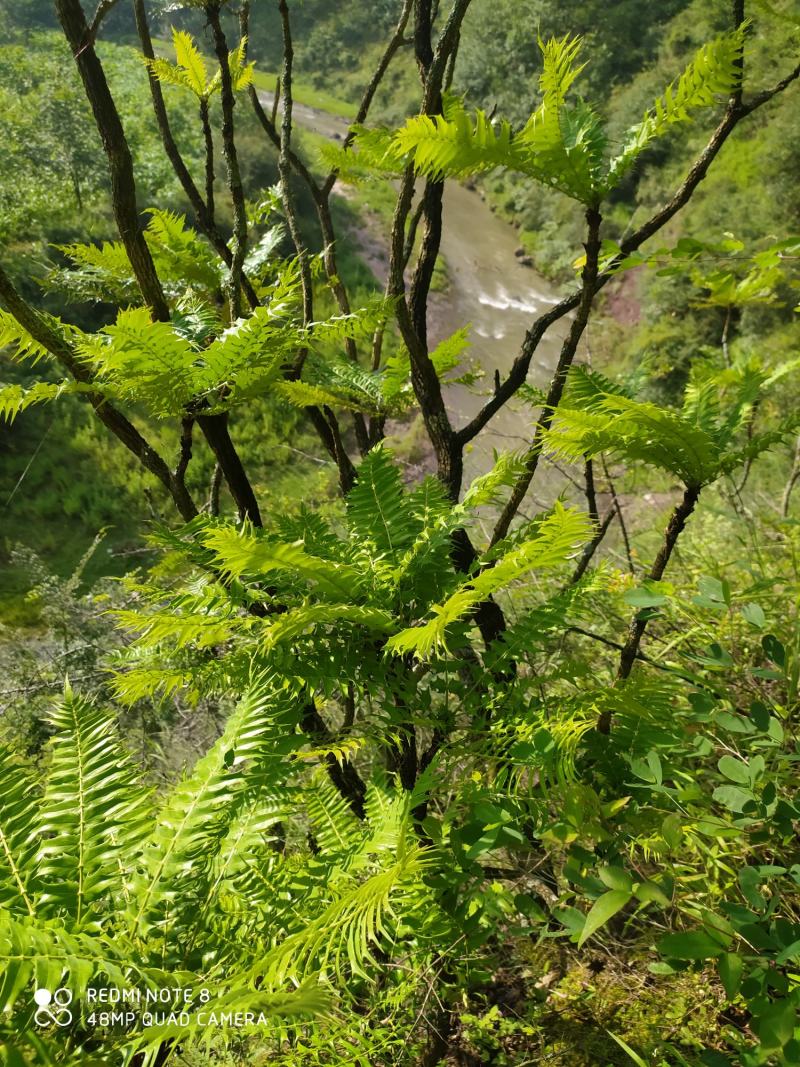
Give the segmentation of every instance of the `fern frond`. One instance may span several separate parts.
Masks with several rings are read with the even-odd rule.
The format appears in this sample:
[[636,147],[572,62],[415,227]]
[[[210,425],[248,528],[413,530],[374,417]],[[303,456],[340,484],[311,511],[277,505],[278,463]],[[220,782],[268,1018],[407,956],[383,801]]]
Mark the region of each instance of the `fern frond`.
[[586,64],[577,64],[582,40],[568,35],[560,39],[551,38],[547,42],[539,41],[543,59],[543,70],[540,79],[542,102],[519,135],[517,145],[527,151],[528,157],[525,172],[536,178],[560,189],[568,195],[584,203],[597,201],[604,166],[605,134],[599,118],[587,104],[580,102],[573,107],[566,106],[567,93]]
[[[406,396],[410,401],[413,397],[410,382],[410,361],[407,349],[402,348],[388,357],[381,372],[382,393],[386,401],[390,404]],[[445,380],[445,374],[461,365],[461,357],[470,344],[470,327],[465,327],[456,331],[449,337],[440,342],[430,354],[430,359],[440,379]]]
[[677,412],[651,403],[630,399],[621,392],[605,393],[601,380],[590,377],[583,369],[575,368],[573,379],[576,387],[559,407],[553,425],[546,435],[547,446],[557,454],[573,460],[606,452],[626,459],[643,461],[680,477],[688,486],[700,486],[717,477],[721,456],[721,449],[716,438]]
[[701,47],[679,78],[669,86],[640,122],[629,129],[620,154],[611,161],[606,182],[606,190],[613,188],[627,172],[645,149],[674,124],[689,121],[693,110],[714,105],[720,97],[730,95],[738,85],[741,74],[740,64],[747,28],[746,22],[733,31],[723,34]]
[[404,154],[399,148],[392,131],[384,128],[369,129],[355,124],[352,128],[355,135],[353,148],[347,151],[338,146],[327,144],[320,149],[320,155],[328,168],[336,169],[342,180],[354,184],[367,180],[373,180],[377,177],[395,177],[401,175],[405,164]]
[[158,813],[155,828],[143,849],[144,874],[140,875],[130,916],[133,930],[146,930],[163,923],[168,913],[195,907],[213,876],[211,861],[217,855],[230,828],[232,817],[247,800],[248,764],[259,766],[276,734],[291,733],[298,718],[299,702],[295,694],[270,678],[263,678],[254,683],[229,718],[222,736],[195,766],[190,775],[175,786]]
[[83,359],[92,364],[101,380],[113,384],[115,390],[126,399],[146,403],[153,414],[163,417],[171,414],[182,413],[194,394],[193,364],[197,354],[187,342],[177,334],[169,323],[152,321],[149,308],[134,308],[120,311],[115,324],[105,327],[100,334],[82,337],[77,346]]
[[435,179],[446,177],[462,177],[503,167],[524,170],[525,161],[514,142],[512,128],[508,122],[493,123],[484,111],[477,111],[473,121],[462,106],[451,110],[450,117],[421,115],[410,118],[395,135],[396,154],[401,157],[410,156],[417,172]]
[[[204,350],[194,373],[194,388],[199,395],[209,394],[223,386],[228,394],[225,405],[263,393],[266,388],[281,377],[283,367],[294,355],[299,343],[298,332],[281,320],[289,307],[272,303],[268,306],[259,306],[249,318],[237,320]],[[294,295],[293,285],[289,292]]]
[[314,776],[312,786],[306,792],[305,805],[315,839],[324,855],[338,855],[355,849],[361,840],[362,832],[361,822],[354,814],[348,803],[331,784],[327,776],[319,773]]
[[480,507],[497,504],[501,498],[501,490],[513,487],[525,471],[525,454],[521,452],[505,452],[495,456],[493,465],[490,471],[475,478],[465,492],[461,505],[464,510],[469,511]]
[[20,385],[11,385],[0,387],[0,419],[12,424],[17,415],[34,405],[53,401],[65,394],[74,394],[91,391],[91,387],[83,383],[65,380],[56,383],[38,382],[27,388]]
[[247,38],[245,34],[241,39],[237,48],[229,52],[228,62],[234,92],[238,92],[249,86],[253,81],[255,61],[247,62]]
[[581,364],[575,364],[570,372],[564,394],[563,402],[566,407],[577,407],[590,406],[595,399],[602,395],[618,396],[634,400],[634,395],[627,385],[618,381],[614,381],[591,367]]
[[241,631],[251,626],[256,620],[243,619],[229,602],[223,615],[183,611],[179,602],[173,605],[175,610],[144,612],[128,609],[116,609],[112,614],[122,627],[139,634],[139,643],[152,647],[167,641],[179,649],[191,646],[200,649],[213,647],[229,640],[235,630]]
[[[47,348],[32,337],[16,320],[9,312],[0,308],[0,348],[10,349],[11,358],[18,361],[30,360],[34,366],[42,357],[50,356]],[[50,324],[59,332],[63,332],[68,329],[59,320],[46,316]]]
[[50,722],[55,731],[51,744],[51,763],[38,821],[40,902],[47,912],[67,913],[79,923],[94,916],[99,899],[120,890],[125,868],[134,864],[148,811],[146,795],[139,784],[131,761],[121,746],[114,716],[110,711],[96,707],[67,689],[63,700],[51,711]]
[[[372,953],[378,944],[384,945],[393,938],[390,923],[394,913],[393,903],[408,888],[418,882],[430,863],[425,850],[403,838],[395,858],[366,879],[340,890],[333,902],[302,930],[285,938],[252,972],[253,979],[261,977],[275,985],[290,978],[330,969],[341,979],[345,977],[345,963],[352,974],[366,977],[365,965],[373,959]],[[382,857],[389,861],[391,853]]]
[[199,97],[206,96],[208,89],[208,71],[204,57],[195,44],[191,34],[173,28],[172,34],[177,66],[183,78],[183,84]]
[[316,345],[332,342],[338,343],[345,339],[358,339],[373,335],[375,330],[385,325],[392,312],[394,301],[383,297],[376,297],[362,307],[347,314],[337,315],[310,324],[308,328],[308,340]]
[[71,266],[54,268],[47,274],[46,283],[49,290],[59,292],[74,300],[100,301],[109,300],[122,304],[137,304],[141,299],[127,253],[121,241],[83,244],[77,243],[57,247],[70,262]]
[[178,213],[150,207],[147,212],[151,216],[144,235],[151,251],[160,277],[168,295],[176,296],[185,292],[188,287],[202,292],[209,300],[213,299],[221,285],[222,277],[216,254],[207,240],[186,224],[186,216]]
[[340,765],[346,760],[350,760],[365,747],[366,741],[365,737],[345,737],[325,746],[305,749],[297,753],[295,758],[304,762],[312,762],[319,763],[326,762],[330,756]]
[[248,277],[256,281],[261,281],[267,271],[277,258],[282,243],[286,236],[286,230],[283,223],[271,226],[255,243],[249,250],[244,263],[244,270]]
[[[207,241],[186,224],[185,215],[154,208],[148,210],[150,220],[145,231],[145,237],[167,296],[172,299],[180,298],[190,288],[210,301],[221,287],[222,277],[216,255]],[[111,242],[63,245],[58,248],[71,262],[70,267],[53,269],[47,276],[48,287],[75,299],[113,302],[130,306],[142,301],[123,242]]]
[[0,905],[13,911],[34,914],[37,843],[35,833],[35,824],[38,807],[38,790],[31,774],[4,744],[0,749]]
[[320,1020],[330,1016],[336,1001],[330,988],[314,976],[294,988],[286,991],[271,991],[237,983],[223,994],[212,998],[189,1015],[189,1027],[172,1021],[149,1027],[127,1044],[124,1062],[130,1062],[130,1058],[135,1052],[143,1063],[150,1067],[164,1047],[180,1041],[182,1045],[201,1041],[204,1046],[208,1043],[209,1020],[231,1018],[243,1020],[237,1027],[240,1033],[264,1036],[265,1032],[275,1039],[285,1031],[284,1020],[302,1020],[306,1026],[310,1020]]
[[329,358],[325,359],[312,358],[308,363],[309,372],[322,387],[334,390],[337,394],[349,397],[366,411],[382,412],[386,410],[386,404],[380,376],[364,369],[354,362],[338,358]]
[[356,484],[347,497],[348,521],[353,536],[360,540],[368,540],[379,552],[396,559],[401,551],[409,547],[419,530],[419,523],[410,507],[399,470],[392,460],[390,451],[379,445],[366,456],[358,469]]
[[283,541],[294,542],[302,542],[303,546],[310,554],[328,559],[335,559],[342,543],[323,517],[303,504],[297,515],[283,515],[278,517],[276,525],[277,532]]
[[187,296],[179,300],[171,318],[175,332],[196,348],[204,348],[210,340],[222,332],[223,326],[218,309],[195,297]]
[[374,632],[383,633],[391,631],[395,625],[393,616],[389,613],[372,607],[365,607],[348,603],[328,604],[322,603],[305,605],[288,610],[259,632],[259,644],[265,651],[269,651],[279,644],[288,642],[319,627],[328,626],[338,627],[342,624],[348,624]]
[[151,74],[163,84],[176,86],[194,92],[193,78],[186,70],[162,57],[156,57],[152,60],[146,57],[142,57],[144,62]]
[[271,390],[286,400],[294,407],[300,408],[329,406],[333,408],[341,408],[362,411],[377,410],[371,405],[365,405],[357,401],[351,396],[335,393],[319,385],[310,382],[297,380],[290,381],[276,381]]
[[420,626],[408,628],[390,638],[386,646],[387,651],[397,654],[413,653],[417,658],[427,658],[446,650],[448,628],[468,617],[477,605],[501,589],[535,569],[552,567],[564,563],[585,540],[589,533],[589,523],[586,517],[557,503],[553,511],[540,523],[535,537],[511,550],[493,566],[486,569],[464,585],[444,602],[433,607],[434,618]]
[[247,576],[255,578],[275,572],[284,572],[309,584],[320,592],[339,601],[343,598],[350,599],[358,589],[363,577],[355,567],[310,555],[301,546],[271,540],[244,530],[240,532],[220,527],[205,534],[202,541],[213,553],[216,564],[222,572],[236,578]]
[[[127,958],[126,944],[116,945],[113,939],[96,930],[89,934],[67,931],[62,924],[14,918],[7,913],[0,913],[0,1010],[10,1014],[21,996],[25,996],[25,1011],[29,1012],[29,997],[31,988],[54,989],[65,986],[74,990],[83,990],[94,981],[98,985],[103,977],[111,984],[123,988],[130,984],[130,971],[137,972],[136,964]],[[140,970],[138,977],[145,978]]]

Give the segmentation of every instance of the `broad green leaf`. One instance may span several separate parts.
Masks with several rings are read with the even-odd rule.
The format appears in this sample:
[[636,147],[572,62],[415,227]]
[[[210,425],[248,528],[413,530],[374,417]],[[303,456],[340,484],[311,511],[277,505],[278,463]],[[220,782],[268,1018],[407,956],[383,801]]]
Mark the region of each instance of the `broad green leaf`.
[[742,615],[748,623],[758,629],[763,629],[766,624],[766,616],[762,607],[755,603],[749,603],[742,606],[741,611]]
[[635,890],[635,897],[643,903],[656,903],[663,907],[669,906],[672,902],[660,885],[653,881],[644,881]]
[[623,599],[629,604],[637,608],[643,608],[658,607],[667,603],[667,597],[645,586],[639,588],[627,590],[623,593]]
[[746,806],[754,802],[754,798],[752,792],[740,788],[734,785],[724,785],[716,788],[713,793],[713,798],[733,812],[738,813],[743,812]]
[[784,999],[771,1004],[757,1016],[753,1023],[753,1028],[757,1034],[764,1049],[771,1050],[780,1048],[793,1037],[797,1014],[794,1003],[788,999]]
[[718,762],[718,769],[726,778],[738,784],[747,785],[750,783],[750,772],[747,764],[729,755],[723,755]]
[[735,953],[728,952],[721,955],[717,962],[718,973],[724,989],[729,1000],[733,1000],[740,988],[744,964],[742,957]]
[[699,930],[665,935],[656,943],[657,950],[663,955],[670,958],[686,960],[700,960],[717,957],[723,953],[724,947],[717,941],[704,932]]
[[628,903],[632,895],[629,890],[610,890],[599,897],[594,903],[587,915],[586,920],[578,941],[579,948],[598,930],[603,926]]
[[598,869],[598,877],[609,889],[632,893],[633,882],[630,876],[623,868],[614,866],[608,866]]

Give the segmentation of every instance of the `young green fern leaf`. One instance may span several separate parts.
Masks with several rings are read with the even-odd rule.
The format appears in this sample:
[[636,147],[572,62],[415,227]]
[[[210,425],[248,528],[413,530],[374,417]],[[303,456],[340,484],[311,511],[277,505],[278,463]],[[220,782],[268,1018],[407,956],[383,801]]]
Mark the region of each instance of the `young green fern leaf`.
[[[22,327],[10,313],[0,308],[0,347],[8,350],[6,354],[14,360],[19,362],[30,361],[31,365],[35,365],[42,357],[50,357],[49,350],[42,344],[33,338],[29,332]],[[62,323],[60,319],[40,313],[57,334],[68,336],[72,333],[74,328]]]
[[[333,899],[304,928],[281,941],[251,972],[251,980],[263,979],[275,986],[321,972],[334,974],[343,983],[349,974],[367,977],[365,966],[373,960],[373,950],[379,945],[386,950],[393,938],[393,916],[407,894],[418,895],[420,881],[430,862],[426,850],[419,845],[411,828],[409,807],[404,802],[404,816],[398,823],[393,812],[389,816],[394,830],[383,834],[378,827],[365,844],[365,858],[371,856],[372,873],[360,881],[341,873],[335,886]],[[354,869],[360,869],[365,865],[357,862]]]
[[[221,286],[222,277],[216,255],[207,241],[186,224],[186,216],[152,207],[148,212],[150,220],[145,231],[145,238],[166,294],[171,299],[181,299],[189,290],[209,303]],[[98,244],[71,244],[58,247],[71,263],[68,267],[55,268],[47,274],[47,287],[74,300],[110,301],[125,306],[134,306],[140,303],[141,297],[123,242],[117,241]]]
[[241,532],[221,527],[207,533],[203,539],[204,544],[212,551],[215,563],[223,573],[236,578],[271,575],[277,571],[276,578],[283,574],[306,583],[318,591],[339,601],[352,597],[361,585],[362,575],[355,567],[310,555],[300,545],[275,541],[245,530]]
[[394,635],[387,643],[387,651],[400,655],[411,653],[422,660],[446,651],[448,628],[468,617],[478,604],[534,569],[554,567],[564,563],[588,537],[589,525],[587,517],[558,503],[554,509],[539,525],[535,537],[514,548],[492,566],[487,568],[465,583],[444,602],[433,607],[433,618],[422,625],[408,628]]
[[[767,382],[766,376],[756,367],[744,367],[716,373],[700,385],[695,381],[689,385],[682,412],[631,398],[620,388],[608,389],[609,383],[601,377],[578,366],[571,371],[567,389],[552,426],[546,435],[547,446],[557,454],[572,460],[607,453],[631,461],[643,462],[679,477],[687,487],[699,488],[738,466],[750,454],[757,455],[783,438],[791,428],[792,420],[765,435],[757,435],[740,450],[735,447],[736,436],[745,425],[748,415]],[[724,416],[719,399],[724,395]]]
[[52,989],[67,985],[77,991],[103,976],[112,984],[122,988],[128,985],[133,974],[145,986],[149,984],[146,973],[127,957],[130,945],[117,943],[111,938],[94,931],[90,934],[66,930],[62,922],[18,917],[0,912],[0,1011],[10,1015],[21,996],[25,999],[25,1012],[29,1012],[30,989],[42,987]]
[[78,923],[94,914],[96,901],[121,890],[126,868],[133,863],[144,835],[148,808],[147,796],[138,784],[131,760],[123,750],[112,713],[88,703],[68,690],[51,714],[50,721],[56,733],[51,744],[51,763],[38,821],[39,849],[38,877],[42,887],[39,905],[45,915],[69,914]]
[[567,106],[567,93],[586,64],[577,65],[582,39],[568,36],[539,43],[543,58],[543,70],[540,79],[542,102],[519,135],[518,143],[528,155],[528,167],[532,176],[560,188],[569,195],[585,203],[594,202],[601,179],[604,159],[605,136],[599,119],[588,105],[582,102],[572,107]]
[[351,528],[358,531],[359,537],[368,539],[378,552],[396,560],[399,553],[410,546],[420,529],[418,520],[409,504],[399,469],[392,460],[390,452],[382,446],[377,446],[365,458],[359,468],[356,484],[347,497],[348,516]]
[[33,915],[36,890],[36,862],[37,844],[35,828],[38,805],[38,794],[32,776],[8,748],[0,745],[0,905],[12,911]]
[[394,135],[398,154],[411,156],[416,170],[433,178],[462,177],[494,169],[502,166],[523,170],[525,165],[524,153],[518,151],[514,143],[512,129],[508,122],[493,124],[484,111],[477,111],[473,121],[462,107],[451,110],[449,118],[442,115],[420,115],[411,119]]
[[522,173],[588,206],[595,206],[618,184],[647,146],[677,123],[688,121],[695,110],[714,104],[721,96],[730,95],[738,83],[746,25],[703,46],[677,81],[668,87],[641,121],[629,131],[621,153],[608,162],[606,135],[600,118],[587,103],[568,104],[568,94],[584,66],[578,63],[581,39],[568,36],[539,42],[544,65],[540,80],[541,102],[521,131],[514,131],[506,120],[492,120],[481,110],[472,119],[459,101],[449,100],[443,116],[415,115],[394,135],[393,146],[387,146],[385,134],[373,131],[368,138],[359,132],[356,141],[364,144],[364,161],[368,166],[389,159],[395,164],[409,158],[418,172],[434,178],[461,177],[502,167]]
[[395,620],[391,614],[376,608],[347,603],[320,603],[300,606],[283,613],[272,623],[260,630],[258,637],[260,647],[269,652],[278,645],[288,643],[302,635],[323,626],[337,627],[351,625],[360,627],[378,634],[390,632],[395,628]]
[[37,404],[48,403],[56,400],[66,394],[76,394],[82,392],[90,391],[91,387],[85,384],[67,380],[63,380],[55,383],[39,382],[28,388],[16,384],[0,387],[0,421],[4,420],[11,425],[18,414]]
[[223,734],[208,753],[195,766],[189,776],[177,784],[158,813],[155,828],[143,848],[144,875],[139,875],[131,908],[131,930],[146,933],[155,927],[167,931],[166,924],[174,925],[176,912],[192,908],[204,899],[209,881],[215,877],[210,864],[222,847],[234,816],[248,801],[247,788],[250,764],[258,768],[267,759],[276,734],[291,733],[297,720],[299,702],[296,694],[267,677],[255,683],[229,718]]
[[645,149],[672,126],[691,120],[691,111],[714,105],[720,97],[730,95],[739,83],[741,76],[740,62],[743,52],[748,23],[744,23],[734,30],[721,35],[701,47],[691,62],[677,80],[667,87],[663,96],[658,98],[642,120],[628,131],[620,154],[611,161],[605,185],[607,191],[611,190],[630,169]]
[[[210,78],[205,59],[190,34],[173,28],[172,35],[176,62],[172,63],[161,57],[153,59],[144,58],[144,62],[154,77],[165,83],[183,88],[191,92],[199,99],[206,102],[222,87],[218,68]],[[234,91],[240,91],[252,83],[254,63],[246,63],[247,38],[244,37],[237,48],[229,53],[228,62]]]

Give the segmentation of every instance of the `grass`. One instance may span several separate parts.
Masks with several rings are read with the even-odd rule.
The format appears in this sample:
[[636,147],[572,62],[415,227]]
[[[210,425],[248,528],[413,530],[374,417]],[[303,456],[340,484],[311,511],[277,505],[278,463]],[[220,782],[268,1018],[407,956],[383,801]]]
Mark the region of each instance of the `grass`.
[[[293,99],[299,104],[329,113],[351,121],[356,118],[357,110],[355,105],[336,96],[326,91],[315,88],[307,82],[293,78]],[[278,75],[256,70],[254,74],[254,83],[257,89],[270,92],[274,92]]]

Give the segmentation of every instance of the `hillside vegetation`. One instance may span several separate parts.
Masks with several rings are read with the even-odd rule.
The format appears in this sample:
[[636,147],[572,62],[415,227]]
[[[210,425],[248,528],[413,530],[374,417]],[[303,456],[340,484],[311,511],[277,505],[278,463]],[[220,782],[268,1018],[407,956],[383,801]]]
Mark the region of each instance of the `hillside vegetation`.
[[79,0],[0,2],[0,894],[0,1061],[10,1067],[220,1065],[779,1067],[800,1063],[800,813],[796,787],[800,670],[800,364],[798,344],[800,16],[788,2],[476,0],[292,0],[83,6]]

